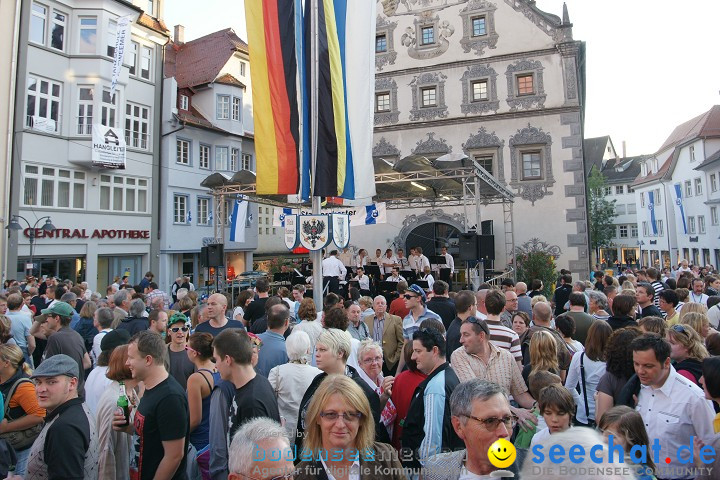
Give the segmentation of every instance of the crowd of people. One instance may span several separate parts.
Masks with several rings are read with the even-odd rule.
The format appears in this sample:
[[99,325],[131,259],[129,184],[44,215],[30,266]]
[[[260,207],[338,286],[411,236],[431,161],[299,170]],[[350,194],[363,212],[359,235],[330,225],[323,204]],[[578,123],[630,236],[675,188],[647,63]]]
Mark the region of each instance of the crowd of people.
[[[393,295],[326,294],[319,312],[303,284],[273,292],[266,278],[233,299],[223,293],[201,296],[182,280],[168,294],[159,289],[150,272],[134,287],[122,279],[101,295],[67,281],[5,282],[0,301],[0,470],[9,479],[338,479],[480,479],[513,476],[517,478],[719,479],[714,466],[720,443],[720,295],[720,279],[712,267],[697,270],[682,263],[668,275],[652,267],[616,275],[596,271],[588,281],[574,280],[570,272],[562,270],[556,284],[547,289],[539,280],[480,285],[478,290],[451,291],[447,281],[435,280],[429,289],[399,279]],[[501,438],[513,443],[517,458],[500,469],[490,447]],[[576,446],[593,454],[579,460],[572,454],[558,459],[557,447],[571,452]]]

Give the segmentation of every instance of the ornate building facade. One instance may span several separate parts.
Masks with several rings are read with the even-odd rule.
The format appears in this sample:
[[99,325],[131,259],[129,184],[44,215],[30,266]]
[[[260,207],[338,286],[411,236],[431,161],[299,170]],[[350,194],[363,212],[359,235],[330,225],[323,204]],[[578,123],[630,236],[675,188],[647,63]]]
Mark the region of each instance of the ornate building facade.
[[[377,17],[374,157],[393,163],[409,155],[424,155],[429,161],[447,153],[463,153],[474,159],[514,194],[514,234],[516,246],[536,237],[554,247],[558,266],[580,273],[588,271],[589,257],[583,151],[584,81],[585,43],[574,40],[567,10],[559,17],[539,10],[533,0],[381,0]],[[458,253],[457,232],[476,228],[475,220],[465,219],[460,208],[444,208],[440,202],[434,209],[390,210],[383,235],[377,226],[353,228],[353,244],[371,251],[391,245],[406,248],[416,241],[433,237],[429,245],[438,251],[441,244],[449,244],[451,253]],[[503,210],[499,204],[482,207],[483,230],[489,219],[494,226],[496,258],[495,269],[502,269],[512,257],[503,240]]]

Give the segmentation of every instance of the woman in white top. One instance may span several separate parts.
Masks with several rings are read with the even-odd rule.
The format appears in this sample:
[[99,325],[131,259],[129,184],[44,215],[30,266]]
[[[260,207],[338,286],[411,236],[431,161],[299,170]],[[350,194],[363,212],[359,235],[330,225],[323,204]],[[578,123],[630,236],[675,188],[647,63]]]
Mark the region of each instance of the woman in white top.
[[392,386],[394,382],[394,377],[384,377],[382,372],[383,358],[382,346],[371,339],[366,339],[360,343],[357,354],[357,358],[359,366],[358,372],[361,378],[379,395],[381,411],[381,419],[388,431],[389,436],[392,437],[392,428],[397,412],[395,406],[390,398],[392,394]]
[[239,293],[236,299],[236,306],[233,312],[233,319],[240,321],[244,321],[243,319],[244,311],[249,303],[253,300],[254,296],[252,290],[246,289]]
[[[598,383],[606,371],[606,366],[604,355],[606,345],[613,331],[607,322],[601,321],[594,321],[590,327],[586,338],[585,351],[574,354],[569,366],[565,386],[573,396],[577,406],[576,418],[579,422],[587,425],[596,420],[595,411],[595,395]],[[575,388],[580,385],[580,394]]]
[[275,393],[280,414],[285,419],[284,426],[289,436],[291,447],[295,442],[297,421],[300,403],[305,393],[315,377],[322,372],[317,368],[308,364],[308,358],[312,350],[309,335],[303,331],[294,330],[286,340],[286,346],[289,362],[272,368],[269,373],[268,379]]
[[568,348],[573,354],[584,351],[584,346],[578,341],[572,338],[575,334],[576,328],[574,319],[569,314],[561,314],[555,320],[555,329],[563,338]]
[[317,318],[317,313],[314,302],[312,298],[304,298],[301,302],[298,312],[298,317],[299,323],[293,327],[293,333],[300,331],[307,333],[310,339],[311,347],[311,352],[314,351],[316,342],[323,329],[321,322]]

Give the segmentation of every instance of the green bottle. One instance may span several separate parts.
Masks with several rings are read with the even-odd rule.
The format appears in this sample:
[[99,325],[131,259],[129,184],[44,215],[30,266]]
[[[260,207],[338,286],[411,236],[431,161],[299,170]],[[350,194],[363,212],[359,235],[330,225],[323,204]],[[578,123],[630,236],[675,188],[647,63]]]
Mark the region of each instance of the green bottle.
[[124,382],[119,382],[120,388],[120,394],[117,401],[117,406],[122,409],[125,418],[125,422],[123,426],[129,425],[130,417],[130,404],[129,399],[127,395],[126,390]]

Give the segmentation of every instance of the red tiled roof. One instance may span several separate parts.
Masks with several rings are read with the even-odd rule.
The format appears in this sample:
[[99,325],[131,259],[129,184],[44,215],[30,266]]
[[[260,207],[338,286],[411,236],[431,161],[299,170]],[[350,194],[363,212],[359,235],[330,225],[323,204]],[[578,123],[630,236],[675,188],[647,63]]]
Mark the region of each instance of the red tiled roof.
[[228,73],[221,76],[214,80],[214,83],[217,83],[229,85],[236,86],[246,89],[246,86],[240,81],[232,75]]
[[720,105],[715,105],[708,111],[676,127],[657,152],[660,152],[691,139],[701,137],[711,137],[720,136]]
[[184,111],[180,110],[177,115],[178,119],[183,122],[196,126],[214,130],[219,132],[228,133],[224,130],[215,126],[203,116],[200,112],[195,109],[195,107],[191,107],[189,112]]
[[[679,150],[675,150],[671,156],[660,166],[657,172],[643,177],[639,174],[633,183],[633,187],[641,185],[652,182],[657,180],[661,180],[669,174],[667,173],[672,173],[672,170],[677,162],[679,155]],[[648,160],[652,158],[653,157],[648,157]]]
[[228,28],[205,36],[178,46],[174,45],[176,52],[175,76],[179,88],[191,87],[211,83],[216,79],[221,70],[236,51],[248,53],[248,45],[238,37],[232,29]]

